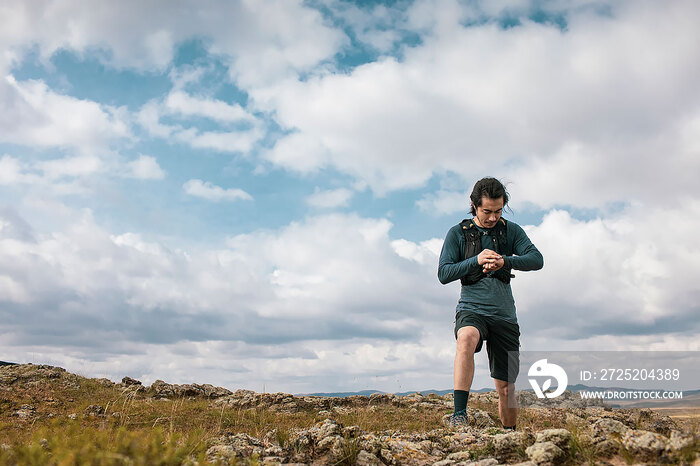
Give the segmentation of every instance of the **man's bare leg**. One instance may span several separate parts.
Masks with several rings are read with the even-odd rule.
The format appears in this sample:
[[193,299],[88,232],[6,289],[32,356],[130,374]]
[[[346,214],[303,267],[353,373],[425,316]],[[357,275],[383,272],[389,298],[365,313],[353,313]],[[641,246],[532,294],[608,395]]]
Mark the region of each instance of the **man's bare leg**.
[[480,334],[477,328],[472,326],[466,326],[459,329],[457,336],[457,345],[454,363],[454,390],[460,390],[469,391],[472,383],[474,372],[474,351],[479,341]]
[[496,389],[499,396],[499,413],[502,424],[506,427],[512,427],[516,425],[517,415],[517,410],[515,396],[514,384],[502,380],[494,379]]

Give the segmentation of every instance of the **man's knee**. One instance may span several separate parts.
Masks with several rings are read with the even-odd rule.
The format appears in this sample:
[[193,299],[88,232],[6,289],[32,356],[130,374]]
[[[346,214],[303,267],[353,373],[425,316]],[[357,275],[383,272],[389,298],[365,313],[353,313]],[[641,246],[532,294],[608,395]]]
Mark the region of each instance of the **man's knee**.
[[470,326],[466,326],[459,329],[457,337],[457,352],[469,352],[473,353],[478,345],[480,339],[480,335],[479,331],[476,327]]
[[514,392],[514,383],[508,383],[504,381],[496,381],[496,388],[498,395],[502,398],[506,398],[510,396],[513,396]]

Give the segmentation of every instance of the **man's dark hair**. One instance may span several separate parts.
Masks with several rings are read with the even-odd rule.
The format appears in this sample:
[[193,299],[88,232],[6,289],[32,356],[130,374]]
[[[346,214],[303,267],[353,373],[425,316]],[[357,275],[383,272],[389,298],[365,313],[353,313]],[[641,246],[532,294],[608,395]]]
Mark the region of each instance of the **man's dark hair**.
[[502,197],[504,202],[504,207],[507,205],[509,198],[506,188],[500,181],[492,177],[486,177],[476,182],[476,183],[470,196],[471,204],[472,202],[471,211],[471,215],[476,215],[476,207],[480,207],[482,203],[482,198],[485,196],[491,199],[497,199]]

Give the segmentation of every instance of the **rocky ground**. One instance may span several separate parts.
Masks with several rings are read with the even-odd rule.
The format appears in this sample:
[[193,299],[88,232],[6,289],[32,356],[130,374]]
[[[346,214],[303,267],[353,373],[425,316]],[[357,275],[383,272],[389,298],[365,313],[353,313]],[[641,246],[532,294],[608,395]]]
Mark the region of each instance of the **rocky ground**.
[[[270,464],[443,465],[486,465],[509,464],[532,465],[582,464],[699,464],[700,440],[697,423],[680,425],[671,418],[647,409],[613,409],[581,402],[568,392],[557,407],[534,407],[520,410],[517,431],[507,432],[500,428],[497,414],[497,398],[494,392],[471,395],[469,411],[470,425],[458,428],[444,428],[438,420],[452,409],[452,396],[423,395],[419,393],[401,397],[390,394],[337,398],[298,396],[280,393],[257,393],[245,390],[230,391],[224,388],[198,384],[176,385],[158,381],[147,387],[126,376],[120,384],[104,379],[86,379],[52,366],[17,365],[0,367],[0,419],[8,423],[0,438],[0,457],[12,458],[12,439],[5,438],[19,425],[33,425],[43,420],[61,418],[87,422],[91,419],[121,419],[124,426],[124,413],[114,410],[118,403],[104,403],[105,397],[74,412],[70,402],[59,398],[62,389],[78,390],[98,386],[147,405],[169,400],[183,400],[205,402],[200,405],[214,413],[242,416],[249,411],[269,413],[273,421],[256,435],[223,424],[207,438],[205,463],[218,464]],[[274,426],[274,416],[297,416],[305,414],[309,424],[283,428]],[[379,425],[388,412],[397,420],[394,426],[388,421],[380,431],[369,427]],[[425,430],[408,429],[409,420],[423,418]],[[199,464],[194,458],[182,463]],[[355,426],[348,420],[364,420]],[[520,397],[533,396],[524,392]]]

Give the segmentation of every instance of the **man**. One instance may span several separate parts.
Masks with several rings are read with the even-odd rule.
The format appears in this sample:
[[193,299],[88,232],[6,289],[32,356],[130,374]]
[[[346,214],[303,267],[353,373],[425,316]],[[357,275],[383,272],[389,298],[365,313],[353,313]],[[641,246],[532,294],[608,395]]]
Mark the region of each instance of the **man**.
[[517,411],[514,400],[514,385],[519,363],[519,329],[510,281],[513,276],[511,270],[537,270],[543,268],[543,257],[519,225],[501,218],[502,211],[509,199],[507,191],[501,182],[494,178],[483,178],[476,183],[470,196],[472,217],[449,229],[439,259],[438,276],[441,283],[446,284],[458,279],[462,281],[461,294],[456,310],[455,331],[457,346],[454,364],[454,400],[455,410],[448,420],[448,425],[455,426],[468,424],[466,408],[474,371],[474,353],[479,352],[486,341],[490,372],[499,396],[499,414],[504,428],[515,430]]

